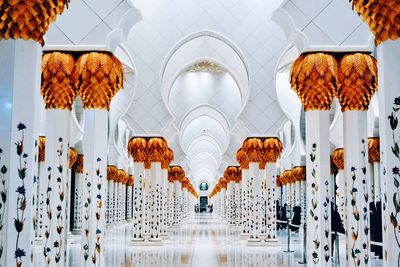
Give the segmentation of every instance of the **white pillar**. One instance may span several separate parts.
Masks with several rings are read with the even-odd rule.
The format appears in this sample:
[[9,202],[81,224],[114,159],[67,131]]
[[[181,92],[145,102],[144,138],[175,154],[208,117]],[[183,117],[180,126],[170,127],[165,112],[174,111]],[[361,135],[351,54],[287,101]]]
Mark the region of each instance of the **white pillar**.
[[368,163],[367,130],[367,111],[346,111],[343,113],[344,129],[344,147],[345,151],[344,156],[345,177],[347,178],[347,190],[346,194],[348,206],[347,207],[347,248],[348,264],[351,266],[362,266],[369,266],[370,243],[369,204],[369,189],[370,183]]
[[400,234],[398,230],[400,218],[399,206],[400,200],[400,187],[399,183],[400,179],[398,171],[400,167],[399,139],[400,133],[400,129],[398,122],[400,118],[398,109],[400,108],[400,77],[398,74],[400,71],[400,42],[398,41],[387,41],[378,47],[379,94],[380,110],[380,123],[381,171],[382,182],[381,183],[383,195],[382,194],[383,235],[385,267],[399,266],[400,250]]
[[27,266],[31,265],[30,258],[33,254],[34,231],[32,222],[34,210],[32,206],[33,193],[32,188],[37,166],[37,147],[39,119],[39,104],[42,100],[39,93],[41,71],[41,48],[39,44],[31,40],[26,41],[20,39],[16,40],[1,40],[0,45],[0,112],[1,116],[0,135],[0,161],[1,179],[4,186],[1,191],[1,205],[0,214],[2,214],[0,236],[0,247],[4,250],[0,255],[0,265],[5,266]]
[[174,182],[168,181],[168,208],[169,212],[168,219],[168,226],[172,226],[174,223],[174,200],[175,202]]
[[66,195],[69,194],[67,170],[69,166],[68,161],[70,111],[67,109],[46,109],[46,142],[45,155],[46,153],[45,163],[47,167],[47,189],[46,196],[47,216],[45,216],[44,227],[45,234],[43,252],[44,261],[51,265],[66,266],[67,233],[68,229],[67,206],[67,199]]
[[105,193],[107,182],[106,178],[107,158],[108,122],[108,111],[104,109],[85,109],[85,130],[83,138],[84,164],[85,171],[84,172],[85,179],[83,205],[84,206],[83,213],[82,240],[81,238],[82,248],[82,254],[84,261],[87,266],[98,266],[104,263],[104,245],[103,240],[104,236],[105,216]]
[[161,208],[160,206],[161,214],[161,225],[160,232],[161,230],[161,235],[165,236],[167,235],[167,231],[169,212],[169,208],[168,193],[169,189],[168,174],[168,168],[162,168],[161,171],[161,185],[160,189],[161,197]]
[[134,210],[133,217],[134,215],[133,226],[133,232],[132,241],[143,241],[143,221],[144,217],[143,213],[144,211],[143,206],[144,194],[145,168],[143,162],[134,162],[134,175],[133,196],[133,200]]
[[306,128],[307,134],[306,138],[307,172],[307,242],[308,247],[307,252],[307,261],[310,266],[332,266],[331,253],[331,226],[330,187],[330,158],[329,135],[329,111],[317,111],[311,110],[306,112]]
[[175,226],[179,226],[180,222],[180,205],[181,189],[181,185],[180,181],[176,180],[174,180],[174,218],[173,225]]
[[276,167],[276,163],[268,163],[267,161],[266,168],[266,181],[267,203],[267,232],[266,230],[267,237],[267,241],[270,240],[275,240],[276,238],[276,219],[277,221],[276,214],[276,171],[277,173]]
[[261,188],[260,177],[259,162],[249,162],[249,174],[250,188],[249,195],[250,199],[249,202],[251,206],[250,209],[250,237],[249,241],[255,242],[259,242],[260,240],[261,214],[260,204],[261,200]]
[[150,222],[151,228],[150,232],[151,234],[150,241],[161,241],[160,236],[160,221],[161,223],[160,217],[161,213],[160,212],[160,197],[161,191],[160,193],[161,173],[161,162],[151,162],[151,178],[149,191],[152,198],[151,204],[152,208],[151,213],[152,214]]
[[249,209],[250,209],[249,202],[249,190],[248,185],[249,187],[249,181],[248,177],[249,177],[248,169],[244,169],[242,166],[242,179],[241,183],[242,197],[242,234],[245,235],[249,235],[250,230],[250,226]]

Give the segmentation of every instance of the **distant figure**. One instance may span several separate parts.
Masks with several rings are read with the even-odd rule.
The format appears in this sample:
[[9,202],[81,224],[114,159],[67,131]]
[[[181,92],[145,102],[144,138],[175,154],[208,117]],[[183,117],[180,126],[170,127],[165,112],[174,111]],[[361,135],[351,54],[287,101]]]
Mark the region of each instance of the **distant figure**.
[[334,246],[337,234],[338,233],[346,234],[345,233],[345,229],[344,229],[342,221],[340,215],[337,210],[337,206],[336,205],[335,207],[333,202],[331,202],[331,222],[332,240],[332,256],[334,251]]
[[[376,205],[374,202],[370,203],[370,225],[371,241],[380,242],[382,242],[382,215],[381,202],[376,202]],[[375,253],[379,258],[380,259],[382,259],[383,255],[383,250],[382,246],[372,245],[371,246],[371,251]]]
[[[287,209],[287,205],[286,202],[280,210],[280,213],[278,217],[279,220],[282,221],[287,221],[287,213],[286,215]],[[278,230],[280,230],[286,228],[286,223],[278,223]]]
[[300,225],[301,221],[301,207],[297,206],[296,205],[293,209],[293,215],[291,221],[290,230],[293,232],[297,232],[299,230],[300,226],[293,226],[296,225]]

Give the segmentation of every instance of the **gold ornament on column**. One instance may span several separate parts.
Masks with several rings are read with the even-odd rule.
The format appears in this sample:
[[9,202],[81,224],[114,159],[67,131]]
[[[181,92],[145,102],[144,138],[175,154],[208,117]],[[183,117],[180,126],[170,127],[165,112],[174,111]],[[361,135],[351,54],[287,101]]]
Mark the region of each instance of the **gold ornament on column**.
[[379,163],[380,161],[380,141],[379,137],[372,137],[368,138],[368,157],[369,163],[373,164],[374,163]]
[[182,188],[182,189],[186,188],[187,189],[189,188],[190,180],[186,177],[185,177],[181,180]]
[[69,168],[72,169],[73,165],[76,163],[78,156],[76,151],[75,148],[70,147],[69,150]]
[[263,156],[263,161],[267,163],[276,163],[279,157],[283,150],[283,146],[281,141],[277,138],[273,137],[268,138],[264,139],[263,144],[263,153],[262,158]]
[[221,189],[227,189],[227,180],[223,177],[221,178],[220,179],[220,183]]
[[133,186],[134,182],[134,176],[133,175],[129,175],[129,180],[127,185],[129,186]]
[[113,181],[115,180],[117,175],[118,175],[118,170],[116,166],[112,165],[108,165],[107,168],[107,180]]
[[237,152],[236,157],[236,158],[242,169],[249,169],[249,161],[246,153],[243,148],[242,146]]
[[81,55],[78,59],[73,75],[73,79],[78,89],[79,96],[82,98],[84,109],[104,109],[109,110],[111,101],[115,94],[123,87],[124,73],[122,64],[116,57],[111,54],[104,52],[92,52]]
[[172,149],[171,148],[167,148],[165,151],[164,157],[161,165],[162,169],[168,169],[169,166],[174,159],[174,154]]
[[292,176],[293,176],[295,181],[305,181],[306,179],[306,167],[302,166],[297,166],[293,168],[292,172]]
[[155,138],[150,138],[148,142],[148,160],[151,162],[161,162],[163,161],[165,152],[167,148],[167,143],[165,139],[160,137],[153,137]]
[[150,168],[150,162],[148,159],[148,142],[146,138],[140,137],[132,137],[128,143],[128,150],[129,154],[133,157],[134,162],[143,162],[145,166],[146,170]]
[[247,138],[244,142],[242,147],[248,158],[249,162],[257,162],[261,165],[263,165],[263,156],[262,158],[263,150],[263,144],[260,138]]
[[185,173],[182,167],[180,166],[171,166],[170,170],[171,176],[173,180],[173,181],[177,181],[181,182],[185,177]]
[[336,165],[333,160],[333,156],[331,154],[330,159],[330,174],[332,174],[336,175],[338,173],[338,169]]
[[343,112],[349,110],[354,110],[367,111],[372,97],[378,89],[378,72],[376,59],[369,55],[360,53],[353,54],[347,54],[340,60],[339,71],[339,80],[341,85],[338,89],[337,94]]
[[277,175],[276,178],[276,185],[277,187],[281,187],[282,185],[282,183],[280,179],[280,175]]
[[71,54],[56,52],[51,52],[43,55],[42,60],[42,85],[40,91],[44,101],[46,109],[66,109],[71,110],[77,94],[76,86],[71,77],[75,67],[75,61]]
[[40,162],[44,162],[45,160],[45,145],[46,137],[44,136],[39,136],[39,140],[38,153],[38,161]]
[[50,24],[51,23],[56,20],[56,15],[63,13],[65,7],[68,7],[69,0],[0,0],[0,39],[22,39],[27,40],[31,39],[43,45],[44,45],[43,37],[46,33]]
[[398,0],[371,0],[367,1],[361,0],[353,0],[352,4],[353,8],[362,18],[370,27],[370,31],[374,34],[375,38],[375,45],[377,46],[381,43],[389,39],[394,40],[398,40],[400,33],[400,4]]
[[334,150],[332,154],[332,160],[334,164],[335,164],[339,171],[340,170],[344,170],[344,150],[343,148],[339,148],[335,150]]
[[76,173],[83,174],[84,170],[84,155],[82,154],[78,154],[77,160],[75,164],[76,164]]
[[304,107],[304,111],[315,110],[330,110],[332,101],[338,86],[338,64],[336,60],[332,55],[323,53],[312,53],[308,54],[303,54],[299,56],[293,64],[291,70],[291,84],[292,88],[298,95]]

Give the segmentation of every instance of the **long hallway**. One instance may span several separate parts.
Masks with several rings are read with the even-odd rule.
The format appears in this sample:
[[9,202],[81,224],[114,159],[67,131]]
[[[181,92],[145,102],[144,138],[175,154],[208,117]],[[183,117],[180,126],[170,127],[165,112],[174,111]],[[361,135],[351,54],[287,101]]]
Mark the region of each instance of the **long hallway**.
[[[106,231],[106,249],[105,254],[106,266],[125,267],[131,266],[154,267],[164,266],[169,267],[204,267],[265,266],[301,266],[297,264],[301,257],[301,244],[298,234],[293,235],[292,246],[294,253],[285,253],[287,236],[283,232],[278,237],[278,242],[268,244],[268,249],[259,246],[251,247],[247,245],[247,241],[241,238],[239,228],[230,227],[223,223],[212,214],[208,213],[201,213],[196,215],[180,227],[172,231],[168,240],[164,240],[161,246],[155,246],[143,244],[139,246],[132,245],[131,238],[131,227],[122,224]],[[80,266],[79,254],[81,249],[78,241],[68,247],[69,258],[69,266]]]

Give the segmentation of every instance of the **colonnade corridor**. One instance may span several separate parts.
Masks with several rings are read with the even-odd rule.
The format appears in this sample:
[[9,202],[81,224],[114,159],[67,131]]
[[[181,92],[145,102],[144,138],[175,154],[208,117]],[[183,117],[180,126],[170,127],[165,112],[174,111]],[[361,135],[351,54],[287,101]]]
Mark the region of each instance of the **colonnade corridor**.
[[400,0],[0,0],[0,267],[218,267],[298,267],[400,267]]

